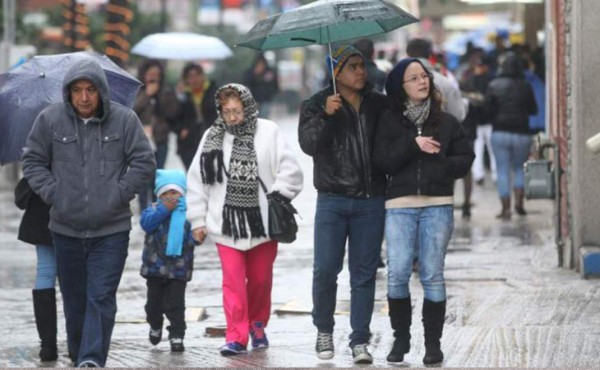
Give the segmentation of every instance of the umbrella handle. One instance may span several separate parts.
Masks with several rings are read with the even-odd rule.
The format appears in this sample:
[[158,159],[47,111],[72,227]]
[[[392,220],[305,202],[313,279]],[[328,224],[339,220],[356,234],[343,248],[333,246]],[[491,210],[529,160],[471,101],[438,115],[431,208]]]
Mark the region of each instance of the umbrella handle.
[[[331,42],[328,42],[329,54],[330,59],[331,63],[328,64],[330,64],[331,72],[332,83],[334,91],[334,95],[337,95],[336,84],[335,80],[333,64],[333,60],[331,48]],[[327,28],[327,31],[329,35],[329,28]]]

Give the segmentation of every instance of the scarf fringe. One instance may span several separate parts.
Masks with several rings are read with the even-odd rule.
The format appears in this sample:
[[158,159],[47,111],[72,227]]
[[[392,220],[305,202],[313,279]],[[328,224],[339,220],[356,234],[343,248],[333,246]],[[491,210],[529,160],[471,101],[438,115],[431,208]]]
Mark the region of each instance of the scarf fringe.
[[248,239],[248,233],[247,226],[250,226],[250,237],[253,238],[266,237],[264,226],[262,220],[262,216],[259,208],[236,208],[226,205],[225,205],[223,209],[222,219],[223,217],[222,232],[224,235],[231,236],[234,240],[243,239]]
[[[201,153],[200,160],[200,169],[203,183],[206,184],[211,185],[215,183],[215,180],[220,183],[224,182],[223,181],[224,164],[223,161],[223,154],[222,150],[213,150],[209,152],[205,152]],[[216,172],[215,169],[215,158],[216,160]]]

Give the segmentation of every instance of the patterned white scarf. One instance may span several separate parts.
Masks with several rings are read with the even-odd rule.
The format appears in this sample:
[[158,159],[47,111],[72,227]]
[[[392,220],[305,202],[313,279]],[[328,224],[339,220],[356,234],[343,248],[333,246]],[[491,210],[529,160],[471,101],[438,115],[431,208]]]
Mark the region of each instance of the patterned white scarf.
[[[203,147],[200,159],[200,167],[203,183],[211,185],[216,182],[223,183],[223,172],[228,177],[225,200],[223,210],[223,220],[222,233],[237,239],[245,239],[249,237],[247,226],[249,226],[250,236],[254,238],[266,236],[259,205],[259,193],[257,158],[254,145],[254,139],[258,114],[257,105],[248,88],[238,84],[227,84],[217,90],[217,94],[224,89],[231,88],[239,92],[244,108],[244,121],[237,125],[227,125],[224,120],[217,100],[217,107],[218,117],[211,127]],[[226,172],[223,163],[223,140],[226,131],[235,136],[229,166],[229,173]]]
[[419,137],[422,133],[422,129],[425,122],[429,115],[430,107],[430,99],[427,99],[423,104],[419,105],[414,105],[409,99],[405,104],[405,108],[404,115],[412,122],[416,125],[418,132]]

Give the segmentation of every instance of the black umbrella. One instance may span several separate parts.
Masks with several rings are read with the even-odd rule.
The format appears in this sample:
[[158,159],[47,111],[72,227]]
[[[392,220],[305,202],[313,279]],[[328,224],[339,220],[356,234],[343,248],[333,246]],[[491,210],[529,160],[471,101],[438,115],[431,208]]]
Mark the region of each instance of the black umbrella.
[[98,53],[77,52],[64,54],[36,56],[25,63],[6,73],[0,74],[0,165],[20,160],[25,142],[37,115],[49,104],[63,101],[62,91],[63,77],[70,66],[81,61],[86,58],[94,58],[102,67],[106,75],[110,92],[111,100],[132,108],[141,84],[137,79],[114,63],[106,56]]

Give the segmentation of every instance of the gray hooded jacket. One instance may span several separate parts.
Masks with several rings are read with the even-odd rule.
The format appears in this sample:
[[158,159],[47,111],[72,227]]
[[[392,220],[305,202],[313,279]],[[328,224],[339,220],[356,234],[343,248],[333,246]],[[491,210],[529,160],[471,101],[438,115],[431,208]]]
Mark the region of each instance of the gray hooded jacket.
[[[73,66],[67,71],[63,83],[63,102],[50,105],[39,114],[27,140],[22,162],[23,172],[34,191],[47,203],[51,205],[49,229],[54,232],[76,238],[90,238],[104,236],[131,229],[131,212],[129,203],[140,190],[146,188],[153,177],[156,166],[153,152],[139,120],[133,110],[111,101],[105,74],[98,62],[90,59]],[[78,117],[70,101],[69,85],[81,78],[92,82],[99,91],[101,101],[98,115],[86,124]]]

